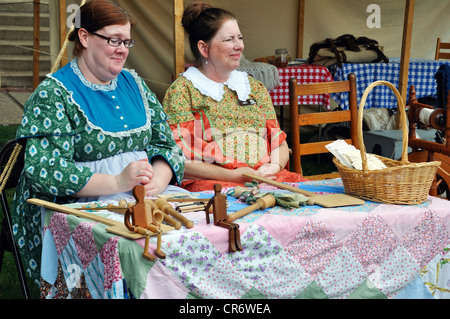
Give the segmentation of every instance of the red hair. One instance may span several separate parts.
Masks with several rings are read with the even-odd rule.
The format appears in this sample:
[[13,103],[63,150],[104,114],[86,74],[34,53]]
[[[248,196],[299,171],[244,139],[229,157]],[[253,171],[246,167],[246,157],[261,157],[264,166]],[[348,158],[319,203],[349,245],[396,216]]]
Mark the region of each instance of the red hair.
[[78,34],[79,29],[83,28],[90,32],[95,32],[109,25],[124,25],[128,23],[133,27],[135,23],[131,16],[115,2],[107,0],[92,0],[87,2],[81,7],[77,13],[80,17],[75,21],[79,21],[79,25],[70,33],[69,40],[74,42],[75,44],[73,51],[74,56],[78,56],[84,49],[79,39]]

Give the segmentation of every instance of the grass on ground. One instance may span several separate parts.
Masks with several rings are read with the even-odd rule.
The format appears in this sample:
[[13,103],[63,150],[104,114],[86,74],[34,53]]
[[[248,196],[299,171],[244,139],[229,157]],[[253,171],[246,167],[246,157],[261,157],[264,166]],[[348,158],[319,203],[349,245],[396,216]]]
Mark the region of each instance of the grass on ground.
[[[0,276],[0,299],[22,299],[23,297],[22,291],[19,282],[16,265],[13,254],[6,250],[4,253]],[[0,147],[4,145],[8,141],[15,138],[17,126],[0,126]],[[31,283],[31,281],[28,277],[28,285],[30,292],[31,298],[39,298],[39,287]],[[6,191],[9,204],[11,203],[14,195],[14,189]],[[3,219],[3,212],[0,207],[0,232]]]

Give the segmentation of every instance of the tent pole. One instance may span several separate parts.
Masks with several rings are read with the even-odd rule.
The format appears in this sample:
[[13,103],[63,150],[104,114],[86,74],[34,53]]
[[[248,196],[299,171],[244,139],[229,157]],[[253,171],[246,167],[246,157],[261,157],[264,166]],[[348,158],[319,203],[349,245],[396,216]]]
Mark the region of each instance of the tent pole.
[[33,54],[33,91],[38,86],[39,82],[39,67],[40,45],[40,0],[34,0],[33,3],[34,28],[33,45],[34,49]]
[[[65,41],[66,36],[67,32],[66,19],[67,19],[66,12],[66,0],[59,0],[59,14],[60,34],[60,49],[62,48]],[[64,66],[67,62],[67,53],[65,50],[62,58],[60,67]]]
[[303,56],[304,33],[304,22],[305,2],[307,0],[299,0],[298,21],[298,33],[297,54],[297,58],[301,59]]
[[[413,23],[414,12],[415,0],[406,0],[403,35],[400,66],[399,91],[401,96],[404,102],[406,103],[408,83],[409,64],[410,58],[411,43],[411,39]],[[397,125],[398,127],[398,120]]]
[[185,56],[184,51],[185,53],[184,40],[184,31],[182,27],[183,4],[184,0],[174,0],[174,33],[175,59],[174,72],[173,76],[174,80],[177,79],[180,74],[184,72],[185,66]]

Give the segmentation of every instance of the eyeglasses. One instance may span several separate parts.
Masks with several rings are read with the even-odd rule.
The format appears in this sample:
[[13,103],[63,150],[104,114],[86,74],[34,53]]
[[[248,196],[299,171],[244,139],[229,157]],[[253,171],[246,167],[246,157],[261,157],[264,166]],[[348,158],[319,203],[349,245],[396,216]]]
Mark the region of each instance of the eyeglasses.
[[130,48],[134,46],[135,42],[135,40],[129,39],[125,40],[121,40],[120,38],[111,37],[107,37],[96,33],[94,32],[90,32],[93,34],[97,36],[106,40],[108,44],[114,47],[118,47],[123,43],[126,48]]

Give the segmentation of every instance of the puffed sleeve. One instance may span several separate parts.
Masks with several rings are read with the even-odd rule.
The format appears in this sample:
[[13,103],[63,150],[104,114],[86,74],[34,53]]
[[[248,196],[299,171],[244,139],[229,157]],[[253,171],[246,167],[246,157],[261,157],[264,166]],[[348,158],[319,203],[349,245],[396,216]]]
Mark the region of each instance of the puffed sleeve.
[[185,158],[181,149],[175,142],[172,131],[168,123],[168,117],[157,99],[155,94],[149,90],[147,86],[143,83],[145,89],[148,102],[152,116],[152,137],[147,149],[148,157],[150,161],[157,156],[162,156],[172,168],[175,178],[170,182],[172,183],[177,182],[180,186],[183,179],[185,162]]
[[23,138],[27,139],[25,151],[25,174],[34,192],[49,197],[64,197],[72,195],[84,187],[94,172],[85,167],[79,168],[75,165],[74,156],[74,143],[75,133],[72,121],[74,104],[69,94],[59,86],[54,80],[48,79],[41,83],[26,103],[24,107],[24,114],[16,135],[18,139]]
[[196,92],[193,90],[191,88],[188,81],[184,77],[180,77],[169,87],[163,100],[163,105],[164,111],[168,114],[169,118],[169,123],[171,126],[176,124],[183,123],[195,120],[192,110],[192,104],[195,97]]
[[269,93],[265,86],[259,81],[249,76],[249,79],[252,91],[252,97],[260,103],[257,103],[263,107],[262,111],[264,112],[266,119],[267,143],[270,147],[270,151],[276,148],[286,140],[287,134],[283,131],[281,129],[279,125],[274,107]]

